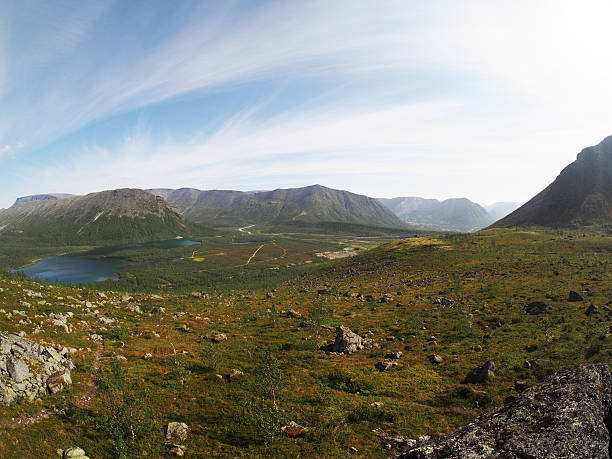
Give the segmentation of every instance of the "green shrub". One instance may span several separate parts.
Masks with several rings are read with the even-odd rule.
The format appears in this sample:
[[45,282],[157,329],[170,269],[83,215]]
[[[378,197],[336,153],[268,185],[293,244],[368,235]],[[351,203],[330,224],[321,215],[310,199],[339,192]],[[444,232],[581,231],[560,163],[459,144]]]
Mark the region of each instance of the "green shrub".
[[324,384],[333,389],[349,393],[367,395],[373,392],[375,388],[374,383],[362,377],[357,377],[346,371],[338,369],[335,369],[320,378],[323,383]]
[[102,409],[96,420],[97,427],[106,434],[112,445],[112,451],[113,457],[122,458],[127,457],[139,442],[145,438],[154,428],[154,418],[147,391],[137,384],[128,381],[126,368],[117,362],[112,362],[109,368],[101,371],[98,376],[96,382],[98,394],[102,401]]

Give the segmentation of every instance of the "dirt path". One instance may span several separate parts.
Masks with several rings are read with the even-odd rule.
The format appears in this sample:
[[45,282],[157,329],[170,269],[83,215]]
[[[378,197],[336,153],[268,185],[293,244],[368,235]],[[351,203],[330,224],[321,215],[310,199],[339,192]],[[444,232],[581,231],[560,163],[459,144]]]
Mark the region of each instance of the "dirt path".
[[[254,227],[256,225],[252,224],[254,225],[250,225],[237,229],[241,232],[245,232],[248,228]],[[246,231],[247,233],[247,234],[251,235],[253,233],[249,231]]]
[[263,244],[259,246],[250,257],[245,264],[245,266],[249,264],[251,261],[256,255],[264,246],[266,244]]
[[[52,407],[43,409],[31,415],[26,415],[17,418],[5,419],[0,420],[0,428],[13,428],[35,424],[53,415],[62,412],[56,405]],[[94,360],[92,365],[93,369],[92,373],[88,381],[86,391],[75,398],[75,405],[80,408],[87,407],[91,402],[96,391],[95,382],[95,378],[100,367],[101,355],[103,350],[103,346],[99,345],[94,356]]]

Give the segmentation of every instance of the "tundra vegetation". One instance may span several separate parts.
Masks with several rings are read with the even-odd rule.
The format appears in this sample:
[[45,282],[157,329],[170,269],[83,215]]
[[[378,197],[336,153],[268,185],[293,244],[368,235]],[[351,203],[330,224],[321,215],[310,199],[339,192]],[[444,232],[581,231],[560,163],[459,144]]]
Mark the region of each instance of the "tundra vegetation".
[[[201,244],[200,262],[190,259],[193,247],[172,249],[180,260],[124,273],[119,281],[81,286],[40,283],[6,272],[0,276],[0,329],[43,343],[58,343],[74,349],[72,384],[63,391],[26,402],[0,407],[0,450],[22,457],[54,457],[57,450],[77,445],[91,457],[160,457],[171,451],[165,428],[171,421],[189,426],[180,451],[191,457],[387,457],[402,447],[380,433],[398,432],[410,438],[443,434],[466,423],[558,369],[590,362],[612,362],[612,236],[608,228],[569,231],[490,229],[479,233],[425,236],[365,244],[356,256],[340,260],[305,263],[317,251],[345,247],[348,241],[307,237],[244,239],[253,244],[225,245],[228,255],[220,256],[222,241]],[[341,324],[362,338],[352,353],[327,353],[321,348],[333,341]],[[168,255],[160,248],[148,252],[134,248],[98,249],[97,255],[126,257],[142,263]],[[252,265],[240,266],[261,243],[266,244]],[[205,274],[207,260],[226,259]],[[24,260],[34,254],[24,249]],[[57,323],[59,313],[67,326]]]

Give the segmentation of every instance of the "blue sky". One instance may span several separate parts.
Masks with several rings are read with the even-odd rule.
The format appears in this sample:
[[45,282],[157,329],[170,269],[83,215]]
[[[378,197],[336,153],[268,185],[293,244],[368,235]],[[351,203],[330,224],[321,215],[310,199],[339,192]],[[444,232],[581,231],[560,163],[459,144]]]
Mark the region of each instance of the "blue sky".
[[464,196],[481,203],[526,200],[547,185],[579,151],[611,134],[612,65],[608,22],[612,12],[609,1],[482,0],[450,1],[373,0],[295,1],[66,1],[3,0],[0,21],[0,208],[11,205],[16,196],[48,192],[83,193],[121,187],[185,187],[250,190],[302,186],[317,183],[378,197],[415,196],[442,198]]

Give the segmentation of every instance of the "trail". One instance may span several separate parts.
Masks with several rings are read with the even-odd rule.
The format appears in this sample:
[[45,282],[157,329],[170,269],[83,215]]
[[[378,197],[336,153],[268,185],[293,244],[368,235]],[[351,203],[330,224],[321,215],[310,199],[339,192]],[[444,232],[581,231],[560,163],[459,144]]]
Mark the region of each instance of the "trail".
[[[245,232],[246,229],[256,226],[253,224],[237,229],[241,232]],[[252,233],[253,232],[247,231],[246,231],[250,236]]]
[[[31,415],[25,415],[20,417],[0,420],[0,428],[15,428],[34,424],[38,423],[54,414],[59,414],[63,411],[56,406],[49,408],[42,409]],[[102,345],[99,345],[94,357],[92,365],[93,370],[87,385],[87,390],[75,398],[75,405],[80,408],[85,408],[90,404],[96,391],[95,378],[100,367],[100,360],[102,352]]]
[[250,257],[245,264],[246,267],[256,255],[259,251],[260,249],[264,247],[265,244],[263,244],[259,246]]

